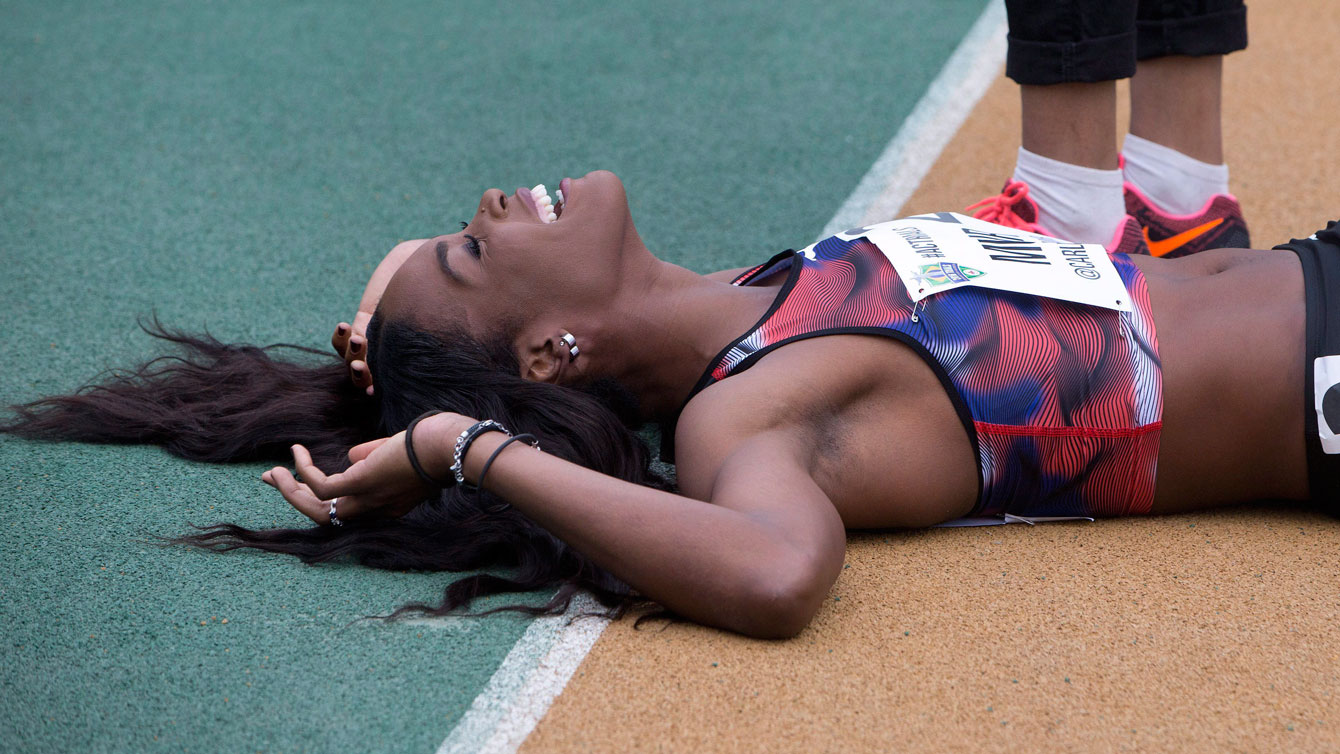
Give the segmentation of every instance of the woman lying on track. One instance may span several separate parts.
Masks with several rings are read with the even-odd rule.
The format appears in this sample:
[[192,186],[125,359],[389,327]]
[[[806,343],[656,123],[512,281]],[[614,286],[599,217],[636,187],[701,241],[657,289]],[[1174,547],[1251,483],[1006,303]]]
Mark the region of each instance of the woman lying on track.
[[[1003,265],[1046,265],[1026,235],[947,214],[848,232],[748,270],[701,276],[655,258],[635,232],[621,181],[601,171],[563,184],[557,208],[541,191],[487,191],[462,232],[397,246],[368,285],[365,317],[335,333],[344,361],[305,366],[272,358],[270,351],[155,330],[190,351],[184,359],[154,362],[99,386],[23,406],[8,431],[32,437],[160,443],[183,457],[212,461],[275,458],[291,448],[298,475],[276,466],[262,478],[320,527],[261,531],[220,524],[182,540],[219,549],[253,547],[321,561],[347,555],[376,568],[465,570],[514,564],[513,578],[473,574],[451,584],[441,605],[408,608],[443,614],[486,594],[562,585],[547,610],[561,610],[579,587],[617,608],[645,598],[695,621],[760,637],[790,637],[807,625],[842,569],[846,529],[928,526],[966,516],[1106,516],[1174,512],[1258,499],[1334,499],[1337,475],[1331,427],[1316,420],[1324,402],[1340,426],[1340,365],[1340,330],[1324,299],[1340,285],[1340,226],[1276,251],[1214,250],[1176,261],[1066,247],[1076,285],[1103,275],[1115,299],[1099,305],[991,288]],[[677,462],[677,488],[653,473],[646,444],[626,427],[659,421]],[[996,267],[954,266],[934,222],[973,239]],[[910,288],[890,248],[940,261],[918,268]],[[1139,227],[1130,226],[1125,247],[1136,251]]]

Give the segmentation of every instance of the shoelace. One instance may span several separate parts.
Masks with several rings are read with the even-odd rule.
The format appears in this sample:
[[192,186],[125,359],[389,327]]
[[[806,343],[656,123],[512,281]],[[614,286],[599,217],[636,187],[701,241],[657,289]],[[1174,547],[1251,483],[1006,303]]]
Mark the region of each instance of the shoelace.
[[1020,181],[1009,181],[1000,195],[985,199],[965,208],[975,218],[1005,226],[1037,233],[1041,232],[1036,223],[1027,221],[1016,212],[1016,207],[1026,200],[1028,193],[1028,185]]

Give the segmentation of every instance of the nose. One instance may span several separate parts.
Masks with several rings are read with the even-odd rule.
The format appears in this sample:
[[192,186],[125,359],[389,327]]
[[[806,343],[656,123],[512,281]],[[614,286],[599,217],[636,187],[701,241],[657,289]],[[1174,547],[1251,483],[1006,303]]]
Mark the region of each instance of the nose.
[[499,189],[494,188],[486,191],[481,198],[478,210],[479,213],[486,213],[495,219],[502,219],[506,217],[507,213],[506,208],[507,200],[505,194]]

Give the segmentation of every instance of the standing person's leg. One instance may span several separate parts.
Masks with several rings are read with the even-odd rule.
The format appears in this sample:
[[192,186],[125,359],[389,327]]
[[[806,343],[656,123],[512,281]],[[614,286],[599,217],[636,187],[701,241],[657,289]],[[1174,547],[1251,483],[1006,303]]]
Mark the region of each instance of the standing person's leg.
[[1200,57],[1166,56],[1141,61],[1130,84],[1131,110],[1130,133],[1145,141],[1153,142],[1205,163],[1218,164],[1223,162],[1222,141],[1222,55]]
[[1224,54],[1245,48],[1247,43],[1246,10],[1242,0],[1140,0],[1137,12],[1139,66],[1131,84],[1131,126],[1123,150],[1127,210],[1142,223],[1152,252],[1160,256],[1180,256],[1209,248],[1251,246],[1240,206],[1228,190],[1228,168],[1223,159],[1221,123],[1222,61]]
[[1125,204],[1121,194],[1122,177],[1117,165],[1115,80],[1133,75],[1136,64],[1135,0],[1005,0],[1010,30],[1006,75],[1021,85],[1022,137],[1015,173],[1000,196],[978,205],[978,216],[1083,242],[1108,243],[1125,222]]
[[1118,169],[1115,80],[1093,83],[1062,83],[1047,85],[1024,85],[1020,87],[1021,109],[1021,147],[1029,152],[1068,164],[1104,171]]

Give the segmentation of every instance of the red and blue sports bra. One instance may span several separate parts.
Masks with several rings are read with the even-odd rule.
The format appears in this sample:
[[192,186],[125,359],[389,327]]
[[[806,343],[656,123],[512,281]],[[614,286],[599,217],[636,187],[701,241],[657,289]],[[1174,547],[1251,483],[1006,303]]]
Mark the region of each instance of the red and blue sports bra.
[[744,287],[784,271],[787,277],[769,311],[754,328],[721,352],[690,395],[748,368],[772,350],[798,340],[834,334],[870,334],[891,337],[913,349],[931,366],[947,391],[971,441],[981,474],[978,501],[970,516],[1115,516],[1150,512],[1153,499],[1162,412],[1161,366],[1147,288],[1143,275],[1125,254],[1109,255],[1133,304],[1129,312],[970,285],[937,293],[914,304],[889,259],[869,240],[834,236],[802,252],[786,251],[733,281]]

